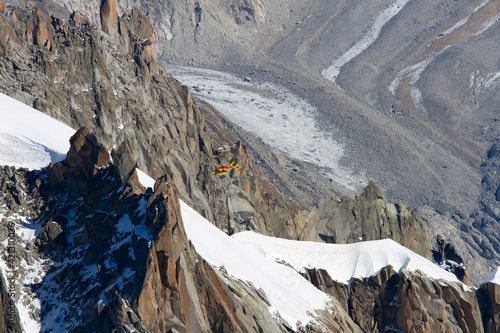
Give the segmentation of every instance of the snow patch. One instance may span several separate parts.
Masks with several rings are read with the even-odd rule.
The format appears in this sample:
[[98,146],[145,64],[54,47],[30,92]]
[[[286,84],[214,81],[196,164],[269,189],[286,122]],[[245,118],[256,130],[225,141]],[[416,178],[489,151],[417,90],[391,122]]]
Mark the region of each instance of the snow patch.
[[481,285],[489,282],[500,285],[500,267],[497,267],[497,268],[493,270],[489,276],[481,283]]
[[124,214],[118,221],[116,227],[118,233],[122,235],[133,232],[134,230],[134,226],[128,214]]
[[48,165],[50,162],[54,163],[64,159],[70,146],[69,139],[76,132],[72,128],[12,98],[0,93],[0,120],[0,165],[9,165],[19,167],[25,167],[32,170],[42,168]]
[[475,37],[479,36],[493,26],[497,24],[500,20],[500,15],[497,15],[491,19],[485,22],[484,22],[479,31],[474,34]]
[[459,21],[454,25],[450,28],[446,30],[440,34],[441,38],[451,33],[466,23],[467,23],[470,17],[467,17]]
[[154,189],[155,180],[151,177],[139,169],[136,168],[137,173],[139,181],[144,187]]

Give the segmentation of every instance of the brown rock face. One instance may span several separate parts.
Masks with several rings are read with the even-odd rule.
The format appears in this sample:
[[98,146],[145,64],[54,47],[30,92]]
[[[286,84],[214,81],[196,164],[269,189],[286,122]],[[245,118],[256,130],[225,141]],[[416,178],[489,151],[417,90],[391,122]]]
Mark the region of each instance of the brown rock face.
[[348,285],[333,281],[326,271],[314,269],[307,270],[305,277],[321,290],[331,295],[340,301],[353,320],[357,324],[366,332],[382,332],[390,328],[407,332],[454,332],[458,329],[464,332],[483,332],[483,326],[478,299],[473,291],[464,291],[459,284],[433,280],[418,273],[407,272],[403,270],[398,274],[391,266],[387,266],[376,275],[362,280],[353,278]]
[[103,31],[111,36],[115,36],[118,31],[118,18],[116,8],[116,0],[102,0],[100,11],[101,27]]
[[81,15],[77,12],[75,11],[70,15],[70,19],[73,20],[74,24],[77,26],[79,26],[80,25],[82,20]]
[[485,307],[484,314],[484,327],[486,333],[491,333],[500,332],[500,285],[490,282],[482,285],[478,292],[480,292],[486,301],[487,306]]
[[19,21],[22,20],[22,19],[18,11],[16,10],[18,9],[14,9],[11,14],[11,15],[15,21]]
[[134,27],[135,32],[139,38],[142,44],[146,45],[150,45],[153,41],[154,35],[154,30],[150,22],[147,17],[138,10],[134,9],[130,14],[131,19]]
[[147,221],[156,235],[148,254],[147,263],[139,274],[144,277],[137,282],[138,288],[132,301],[132,307],[138,315],[141,323],[147,332],[255,332],[260,327],[265,327],[268,332],[277,332],[281,329],[269,319],[269,314],[259,313],[259,306],[253,303],[249,294],[245,301],[255,306],[251,308],[237,298],[215,270],[196,254],[186,236],[180,210],[178,195],[172,183],[162,177],[156,182],[154,192],[148,200],[147,209]]
[[112,150],[111,154],[112,160],[113,158],[113,163],[122,180],[125,181],[136,168],[136,162],[133,157],[133,155],[128,144],[124,141],[116,148]]

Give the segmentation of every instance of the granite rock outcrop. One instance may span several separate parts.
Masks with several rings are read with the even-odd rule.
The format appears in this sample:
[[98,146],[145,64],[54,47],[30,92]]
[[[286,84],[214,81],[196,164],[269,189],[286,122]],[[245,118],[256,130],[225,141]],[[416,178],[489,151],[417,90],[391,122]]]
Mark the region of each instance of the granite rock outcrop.
[[319,241],[342,244],[379,239],[390,238],[432,261],[431,247],[426,227],[417,213],[400,201],[395,204],[386,202],[383,197],[382,189],[371,181],[361,194],[353,196],[344,196],[340,200],[333,198],[326,200],[316,209],[312,211],[308,217],[304,231],[300,236],[300,240]]

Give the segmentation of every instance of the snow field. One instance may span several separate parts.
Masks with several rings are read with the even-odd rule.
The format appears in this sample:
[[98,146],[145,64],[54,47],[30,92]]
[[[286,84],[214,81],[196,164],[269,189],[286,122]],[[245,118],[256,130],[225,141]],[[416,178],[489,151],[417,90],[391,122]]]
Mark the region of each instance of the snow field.
[[404,269],[410,271],[419,271],[435,279],[440,279],[452,282],[459,282],[455,275],[444,270],[428,260],[390,239],[362,242],[351,244],[331,244],[288,240],[265,236],[251,232],[241,232],[231,236],[248,247],[265,254],[267,258],[277,261],[284,261],[300,272],[305,272],[305,268],[321,268],[327,271],[333,280],[347,284],[352,277],[361,279],[375,275],[383,268],[390,265],[398,272]]
[[181,211],[187,235],[193,244],[197,252],[208,262],[216,267],[224,267],[228,274],[245,282],[250,281],[257,289],[262,288],[271,304],[271,313],[276,312],[293,327],[298,321],[303,325],[314,319],[307,313],[314,313],[314,309],[325,309],[325,303],[329,302],[330,297],[317,289],[292,268],[276,263],[271,259],[267,257],[265,252],[250,248],[241,244],[237,239],[231,238],[200,215],[181,200]]

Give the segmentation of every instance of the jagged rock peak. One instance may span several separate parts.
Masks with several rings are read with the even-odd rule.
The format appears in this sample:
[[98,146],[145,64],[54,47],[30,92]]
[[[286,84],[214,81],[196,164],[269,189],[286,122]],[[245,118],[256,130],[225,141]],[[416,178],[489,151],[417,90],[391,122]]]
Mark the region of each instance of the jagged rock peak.
[[371,201],[382,200],[384,199],[383,194],[381,187],[377,185],[372,181],[370,179],[368,186],[365,187],[363,191],[363,196],[364,196],[366,200]]
[[51,182],[56,186],[61,186],[67,190],[73,192],[85,191],[87,188],[87,183],[93,178],[100,168],[108,167],[111,164],[110,155],[107,149],[97,141],[95,135],[89,132],[86,128],[82,127],[70,138],[70,149],[65,160],[60,163],[52,164],[47,168],[47,174]]
[[116,7],[116,0],[102,0],[100,9],[100,13],[101,27],[103,31],[111,36],[117,35],[118,29],[118,17]]

